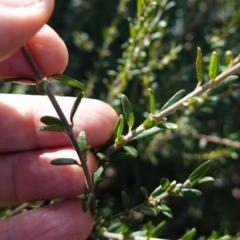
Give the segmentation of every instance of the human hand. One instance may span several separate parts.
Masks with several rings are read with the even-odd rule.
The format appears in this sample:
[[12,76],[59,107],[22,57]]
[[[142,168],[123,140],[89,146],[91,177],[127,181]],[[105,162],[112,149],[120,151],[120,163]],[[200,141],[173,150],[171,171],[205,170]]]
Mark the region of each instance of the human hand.
[[[60,202],[29,211],[0,221],[0,240],[13,240],[20,239],[29,240],[33,239],[44,240],[58,239],[63,240],[86,239],[92,229],[92,217],[90,212],[83,213],[81,209],[81,200],[70,197],[75,196],[85,191],[85,183],[82,169],[75,166],[54,166],[50,164],[51,160],[61,157],[70,157],[77,160],[77,156],[65,134],[50,132],[37,132],[38,128],[43,126],[39,119],[43,115],[57,116],[48,99],[44,96],[35,96],[0,94],[0,101],[0,183],[0,207],[34,201],[64,197],[70,198]],[[49,27],[44,25],[51,15],[54,4],[54,0],[43,0],[41,5],[36,8],[32,7],[19,8],[7,7],[1,4],[5,2],[9,5],[19,4],[20,1],[0,0],[0,34],[1,38],[0,47],[0,79],[11,77],[23,77],[37,78],[19,49],[25,42],[45,76],[49,76],[56,73],[62,73],[67,63],[67,51],[65,45],[55,32]],[[82,129],[86,132],[89,144],[94,147],[98,147],[108,140],[117,117],[115,112],[107,105],[97,100],[83,99],[75,116],[75,122],[74,131],[77,136]],[[75,99],[68,97],[59,97],[57,99],[67,117]],[[89,152],[88,164],[91,174],[95,171],[97,166],[94,156]],[[21,0],[21,4],[26,1]]]

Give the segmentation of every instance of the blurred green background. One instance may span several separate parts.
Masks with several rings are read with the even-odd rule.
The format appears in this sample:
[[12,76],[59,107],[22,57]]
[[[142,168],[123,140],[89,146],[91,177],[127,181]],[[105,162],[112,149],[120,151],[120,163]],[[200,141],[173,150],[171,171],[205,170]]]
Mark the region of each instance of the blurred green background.
[[[218,51],[221,62],[225,51],[231,50],[235,58],[238,56],[240,47],[240,2],[233,0],[215,0],[157,1],[160,5],[152,9],[149,19],[153,20],[156,15],[160,14],[156,27],[139,35],[140,40],[136,42],[133,48],[129,47],[129,19],[136,19],[138,14],[136,8],[136,0],[57,0],[55,9],[49,24],[63,39],[69,51],[69,64],[64,74],[79,80],[86,86],[86,96],[103,100],[113,106],[120,114],[122,110],[119,103],[119,94],[123,93],[128,96],[133,106],[136,120],[135,127],[143,121],[148,109],[147,87],[153,88],[158,102],[158,107],[162,106],[174,93],[183,88],[189,92],[193,90],[197,84],[195,68],[196,51],[198,46],[202,49],[204,57],[205,82],[207,79],[209,57],[212,51]],[[239,154],[240,142],[240,85],[238,81],[224,92],[207,98],[203,105],[179,111],[170,116],[167,120],[179,124],[179,130],[158,135],[153,138],[132,143],[139,151],[139,157],[110,163],[105,175],[105,180],[99,190],[98,197],[105,199],[111,199],[115,204],[117,212],[122,210],[120,195],[121,190],[127,191],[131,197],[131,205],[135,206],[143,201],[139,188],[144,185],[150,192],[158,186],[161,178],[165,177],[172,181],[183,182],[192,171],[205,160],[212,159],[213,163],[208,175],[215,177],[215,183],[199,186],[203,194],[200,198],[188,199],[169,197],[165,202],[173,210],[173,219],[168,219],[162,215],[150,220],[156,223],[167,219],[167,225],[162,237],[173,239],[180,237],[186,229],[197,228],[197,236],[210,236],[213,230],[219,231],[220,235],[227,233],[235,236],[240,230],[240,160]],[[52,87],[57,94],[71,96],[76,96],[76,90],[56,83]],[[16,85],[9,86],[4,91],[21,92],[36,94],[35,90],[31,87],[20,88]],[[239,143],[238,147],[228,146],[220,142],[223,137]],[[215,144],[198,134],[219,137],[219,142]],[[131,67],[127,67],[126,63],[129,59]],[[134,55],[136,51],[140,51],[139,55]],[[142,1],[147,4],[152,1]],[[144,38],[149,33],[149,39]],[[148,39],[150,44],[146,43]]]

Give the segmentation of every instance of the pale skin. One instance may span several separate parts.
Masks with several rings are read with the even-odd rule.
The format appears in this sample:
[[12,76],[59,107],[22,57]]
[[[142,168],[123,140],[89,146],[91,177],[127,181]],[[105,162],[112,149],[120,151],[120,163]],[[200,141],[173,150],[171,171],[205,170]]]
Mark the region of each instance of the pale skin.
[[[10,217],[0,221],[0,232],[1,240],[34,239],[54,240],[59,239],[63,240],[86,239],[91,231],[93,222],[91,212],[83,213],[81,209],[81,200],[73,198],[86,190],[82,169],[76,166],[54,166],[50,164],[51,160],[61,157],[70,157],[78,160],[67,136],[63,134],[50,132],[40,132],[36,130],[44,125],[40,122],[40,117],[46,115],[57,116],[54,110],[46,96],[33,96],[0,94],[0,200],[0,207],[41,200],[66,197],[67,199],[55,204],[46,206]],[[15,6],[21,1],[8,0],[0,2],[0,79],[12,77],[26,77],[37,78],[19,48],[26,43],[44,75],[49,76],[56,73],[62,73],[67,65],[68,57],[67,50],[62,40],[49,26],[45,25],[51,15],[54,5],[54,0],[44,0],[42,5],[37,7],[24,7]],[[115,111],[105,103],[96,100],[84,99],[76,113],[74,131],[76,135],[82,130],[86,132],[89,144],[93,147],[99,147],[109,139],[117,117]],[[74,98],[69,97],[60,97],[58,102],[68,117]],[[96,160],[92,153],[88,154],[88,165],[92,175],[97,167]],[[3,7],[2,3],[9,4]]]

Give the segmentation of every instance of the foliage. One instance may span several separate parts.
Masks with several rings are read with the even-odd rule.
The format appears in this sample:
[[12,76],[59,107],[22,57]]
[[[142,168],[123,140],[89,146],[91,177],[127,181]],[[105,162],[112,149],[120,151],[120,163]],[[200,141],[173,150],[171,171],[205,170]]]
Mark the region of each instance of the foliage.
[[[123,239],[124,234],[129,239],[137,239],[137,236],[190,239],[215,239],[230,235],[235,236],[240,230],[237,210],[239,203],[239,150],[240,146],[239,113],[239,81],[236,76],[228,76],[217,83],[219,73],[226,71],[240,60],[236,57],[239,51],[239,17],[240,3],[236,1],[187,1],[183,5],[180,1],[148,0],[129,0],[111,1],[107,4],[101,0],[58,0],[55,12],[50,22],[67,44],[70,57],[69,64],[65,74],[74,78],[58,75],[51,77],[58,80],[51,85],[52,90],[64,95],[78,95],[70,117],[72,126],[74,115],[83,95],[101,99],[112,105],[118,112],[122,112],[113,132],[113,138],[101,149],[96,149],[95,153],[99,160],[99,168],[94,176],[94,184],[97,190],[95,202],[92,190],[81,196],[84,200],[83,209],[90,207],[95,208],[95,225],[91,239]],[[67,132],[61,120],[43,116],[42,121],[46,126],[43,130],[56,130]],[[82,159],[86,161],[86,154],[89,149],[87,137],[83,131],[76,140]],[[2,91],[37,93],[33,88],[9,86],[10,90],[5,87]],[[74,159],[56,159],[54,165],[77,164]],[[213,181],[212,177],[205,176],[205,172],[216,179],[212,184],[196,185]],[[185,94],[200,90],[193,97]],[[42,94],[48,91],[44,84]],[[193,199],[188,197],[199,196],[202,191],[202,196]],[[108,185],[100,184],[108,179]],[[181,101],[177,108],[173,107]]]

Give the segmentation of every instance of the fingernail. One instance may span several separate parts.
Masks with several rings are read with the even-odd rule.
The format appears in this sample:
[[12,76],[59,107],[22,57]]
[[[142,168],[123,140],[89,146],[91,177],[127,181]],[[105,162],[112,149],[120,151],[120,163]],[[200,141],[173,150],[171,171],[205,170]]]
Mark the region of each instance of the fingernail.
[[44,1],[42,0],[23,0],[19,1],[15,0],[0,0],[0,5],[4,5],[5,6],[17,8],[22,7],[28,7],[35,6],[33,7],[37,6],[37,7],[43,4]]

